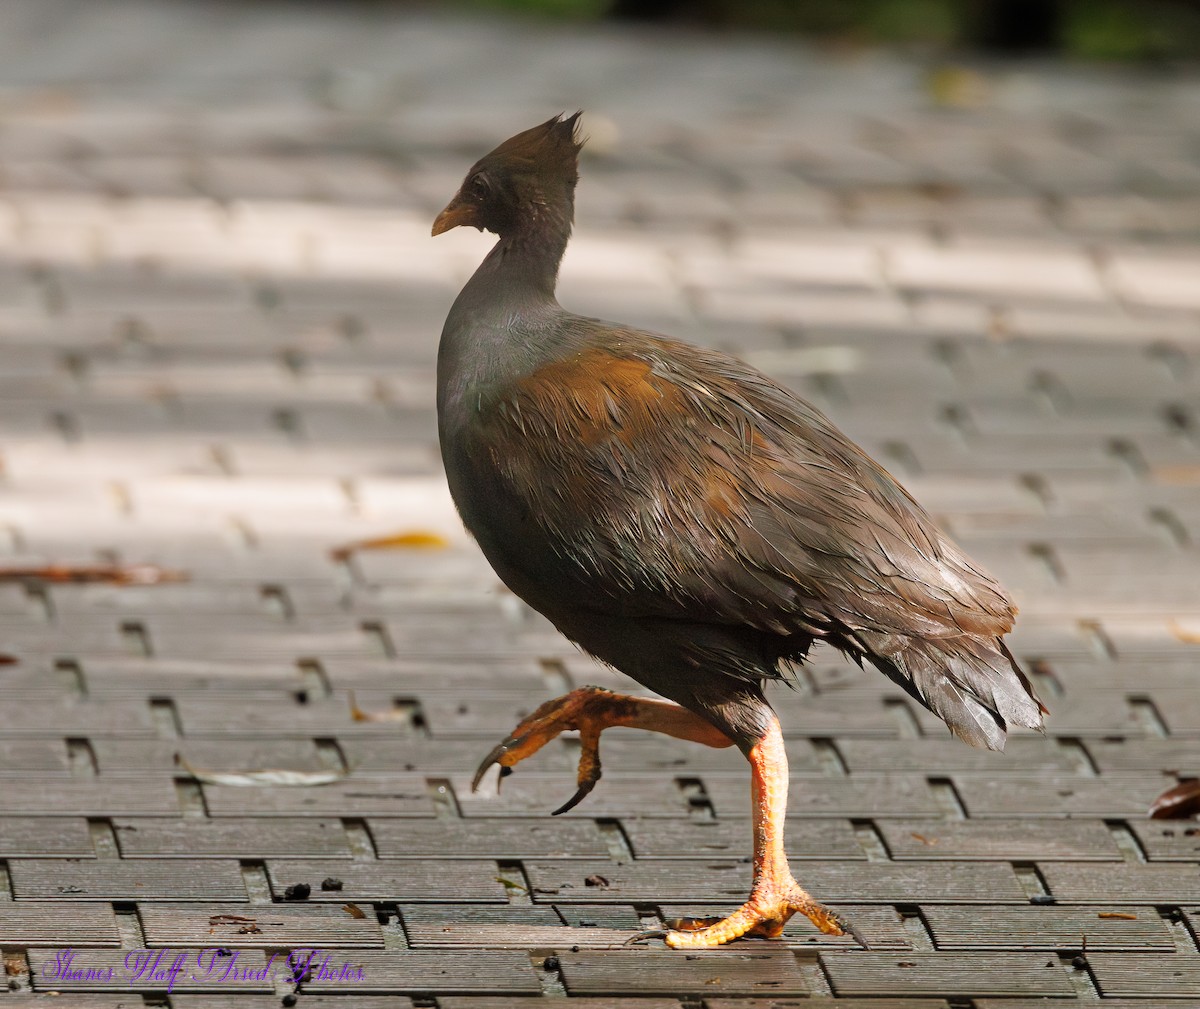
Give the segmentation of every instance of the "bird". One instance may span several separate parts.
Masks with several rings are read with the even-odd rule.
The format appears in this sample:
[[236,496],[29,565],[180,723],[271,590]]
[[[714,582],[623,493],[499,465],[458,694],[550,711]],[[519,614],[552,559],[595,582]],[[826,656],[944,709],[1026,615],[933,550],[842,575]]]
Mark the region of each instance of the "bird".
[[498,240],[452,304],[441,335],[437,363],[437,425],[447,483],[463,523],[503,583],[580,648],[635,679],[658,698],[582,686],[539,706],[484,758],[472,786],[496,763],[504,775],[564,731],[578,730],[581,748],[576,793],[556,814],[580,802],[600,779],[599,739],[609,726],[636,727],[714,747],[736,746],[750,764],[754,880],[746,903],[725,918],[681,919],[651,933],[673,948],[711,947],[744,937],[776,938],[792,915],[803,914],[822,932],[864,939],[855,927],[802,888],[790,870],[783,843],[789,772],[782,731],[764,687],[787,678],[816,642],[827,642],[860,664],[870,662],[973,746],[1002,750],[1009,726],[1040,729],[1047,711],[1003,639],[1013,626],[1017,609],[1001,585],[948,537],[896,480],[807,401],[738,358],[641,329],[570,313],[556,299],[557,274],[572,231],[581,137],[580,113],[562,114],[513,136],[476,162],[432,226],[433,237],[463,225],[494,233]]

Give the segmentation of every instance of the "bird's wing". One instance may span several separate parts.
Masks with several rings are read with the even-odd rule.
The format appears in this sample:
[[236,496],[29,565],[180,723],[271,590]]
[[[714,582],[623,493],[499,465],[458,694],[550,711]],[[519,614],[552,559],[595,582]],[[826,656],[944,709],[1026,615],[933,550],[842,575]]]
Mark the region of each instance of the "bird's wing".
[[577,319],[578,329],[591,324],[593,335],[581,348],[512,385],[488,413],[482,442],[501,492],[518,498],[530,526],[517,565],[571,593],[573,605],[616,613],[722,623],[784,634],[836,634],[872,653],[889,638],[981,636],[993,638],[1010,630],[1015,610],[997,582],[971,563],[894,480],[814,409],[751,367],[715,352]]

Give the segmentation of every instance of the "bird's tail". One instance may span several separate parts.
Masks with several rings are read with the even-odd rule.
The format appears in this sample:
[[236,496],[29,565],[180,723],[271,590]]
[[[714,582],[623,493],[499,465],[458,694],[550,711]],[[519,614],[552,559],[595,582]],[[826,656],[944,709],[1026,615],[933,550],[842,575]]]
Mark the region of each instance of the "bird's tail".
[[1046,709],[1034,692],[1033,686],[1001,639],[964,635],[942,638],[903,638],[882,634],[877,642],[860,632],[858,636],[868,648],[867,657],[884,673],[946,722],[952,733],[973,746],[1002,751],[1010,724],[1041,730]]

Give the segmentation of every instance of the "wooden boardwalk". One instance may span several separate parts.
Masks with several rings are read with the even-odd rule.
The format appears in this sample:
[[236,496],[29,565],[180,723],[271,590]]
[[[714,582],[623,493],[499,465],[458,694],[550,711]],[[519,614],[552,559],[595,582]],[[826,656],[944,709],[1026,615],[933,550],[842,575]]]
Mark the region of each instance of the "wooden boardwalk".
[[[0,564],[0,934],[7,1007],[514,1009],[1030,1009],[1034,1006],[1200,1006],[1200,822],[1147,820],[1153,798],[1200,769],[1200,86],[1194,77],[1053,67],[931,68],[880,55],[829,58],[784,43],[443,20],[372,5],[219,5],[121,0],[7,0],[0,40]],[[877,456],[1017,595],[1023,613],[1014,642],[1052,712],[1046,736],[1018,735],[1003,756],[969,750],[883,678],[822,651],[776,699],[793,763],[788,845],[801,881],[859,925],[871,949],[793,921],[783,937],[694,954],[622,944],[635,931],[740,903],[750,878],[748,776],[740,757],[617,729],[604,737],[605,780],[565,817],[547,815],[572,793],[576,743],[564,738],[503,783],[468,788],[475,763],[528,710],[577,684],[632,685],[586,658],[501,588],[457,523],[440,475],[433,411],[435,341],[450,301],[489,243],[475,234],[428,239],[429,223],[474,157],[516,129],[583,105],[592,137],[560,297],[569,306],[734,350],[797,387]],[[187,577],[158,584],[62,583],[44,567],[154,565]],[[325,785],[242,785],[218,776],[284,768]],[[355,539],[414,533],[426,546],[331,555]]]

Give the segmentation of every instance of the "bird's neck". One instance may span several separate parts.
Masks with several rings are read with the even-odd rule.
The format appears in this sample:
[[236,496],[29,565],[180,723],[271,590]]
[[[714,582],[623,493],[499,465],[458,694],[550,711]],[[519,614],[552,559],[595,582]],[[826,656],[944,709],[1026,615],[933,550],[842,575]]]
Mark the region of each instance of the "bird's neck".
[[439,396],[447,402],[506,384],[510,380],[530,371],[548,356],[561,330],[563,311],[554,297],[558,271],[571,231],[570,207],[563,213],[550,213],[543,208],[524,228],[501,238],[462,290],[448,315],[439,350]]

